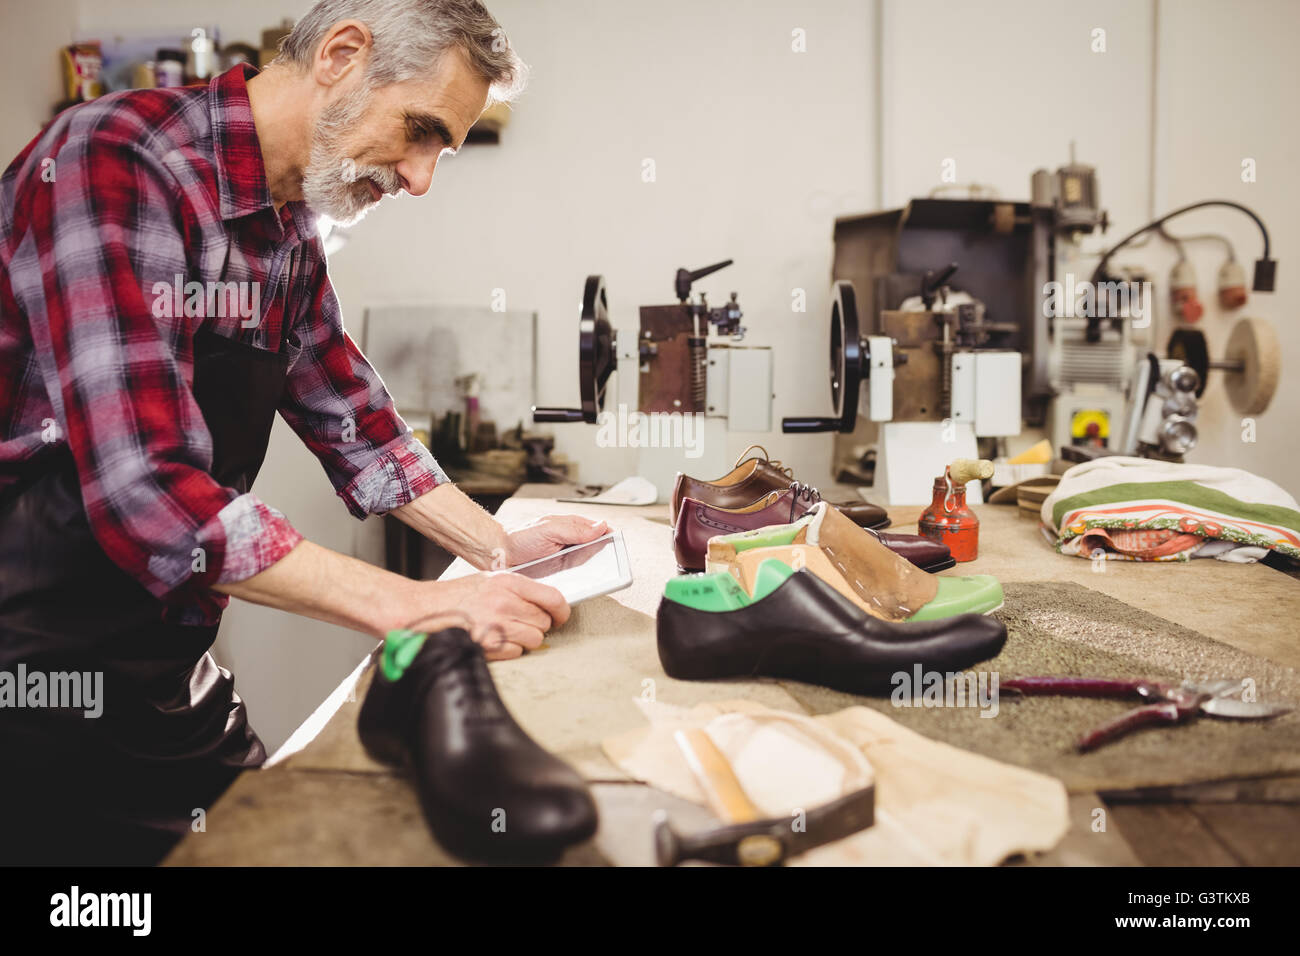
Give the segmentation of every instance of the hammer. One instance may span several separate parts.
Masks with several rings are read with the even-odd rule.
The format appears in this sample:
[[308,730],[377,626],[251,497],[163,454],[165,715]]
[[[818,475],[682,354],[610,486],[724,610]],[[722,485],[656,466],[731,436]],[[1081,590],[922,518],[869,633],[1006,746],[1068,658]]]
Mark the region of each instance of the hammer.
[[695,834],[683,835],[674,830],[663,811],[656,813],[654,839],[657,860],[660,866],[674,866],[686,860],[698,860],[720,864],[750,866],[780,866],[790,857],[848,836],[874,824],[874,784],[806,811],[800,827],[793,818],[764,818],[748,797],[726,758],[703,729],[679,730],[673,736],[714,812],[730,825]]

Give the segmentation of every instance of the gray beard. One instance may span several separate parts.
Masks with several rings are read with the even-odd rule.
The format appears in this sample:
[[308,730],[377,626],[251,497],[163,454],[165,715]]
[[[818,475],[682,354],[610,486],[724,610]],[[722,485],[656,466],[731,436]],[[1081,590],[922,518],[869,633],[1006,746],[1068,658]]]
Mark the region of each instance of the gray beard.
[[310,159],[303,176],[302,191],[304,199],[314,212],[344,226],[358,222],[376,204],[367,181],[373,180],[383,193],[395,193],[400,185],[395,171],[389,167],[360,165],[350,158],[341,144],[347,133],[357,125],[370,105],[369,91],[363,88],[355,90],[337,102],[325,108],[313,134]]

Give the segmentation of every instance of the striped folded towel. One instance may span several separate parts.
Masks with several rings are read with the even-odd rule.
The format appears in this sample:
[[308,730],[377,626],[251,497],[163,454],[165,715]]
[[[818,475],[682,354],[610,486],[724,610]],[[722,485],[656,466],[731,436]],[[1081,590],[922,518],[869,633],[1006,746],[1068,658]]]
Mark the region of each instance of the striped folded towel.
[[1244,470],[1192,464],[1178,464],[1115,455],[1074,466],[1061,476],[1060,485],[1042,502],[1042,525],[1060,553],[1117,560],[1185,560],[1196,555],[1240,562],[1260,559],[1269,549],[1300,560],[1300,504],[1277,484]]

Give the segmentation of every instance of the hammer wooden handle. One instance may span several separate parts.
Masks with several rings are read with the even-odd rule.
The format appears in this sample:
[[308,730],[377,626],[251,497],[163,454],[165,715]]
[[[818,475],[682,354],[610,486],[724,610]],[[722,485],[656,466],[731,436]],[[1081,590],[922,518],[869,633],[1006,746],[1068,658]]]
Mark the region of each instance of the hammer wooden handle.
[[677,730],[674,738],[713,810],[726,823],[747,823],[761,819],[761,813],[745,793],[728,760],[704,730],[700,729]]
[[948,469],[949,477],[954,484],[965,484],[971,480],[991,478],[993,472],[993,463],[988,460],[976,460],[960,458],[953,460]]

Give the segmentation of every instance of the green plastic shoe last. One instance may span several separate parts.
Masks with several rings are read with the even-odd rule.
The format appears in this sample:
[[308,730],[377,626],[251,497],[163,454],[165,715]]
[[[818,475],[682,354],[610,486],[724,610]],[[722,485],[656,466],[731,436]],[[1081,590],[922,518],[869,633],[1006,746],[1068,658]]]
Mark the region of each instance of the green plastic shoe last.
[[759,566],[755,576],[753,601],[758,601],[772,593],[794,573],[794,568],[777,558],[767,558]]
[[906,620],[921,621],[945,618],[967,613],[986,614],[1001,607],[1004,601],[1002,587],[995,577],[988,575],[974,575],[961,577],[938,576],[938,592],[933,599]]
[[400,680],[405,671],[417,656],[428,634],[406,630],[395,630],[389,632],[386,637],[380,660],[380,670],[387,681],[394,682]]
[[736,581],[726,572],[683,575],[669,579],[665,589],[665,598],[693,609],[711,612],[726,612],[744,608],[751,603],[750,598]]

